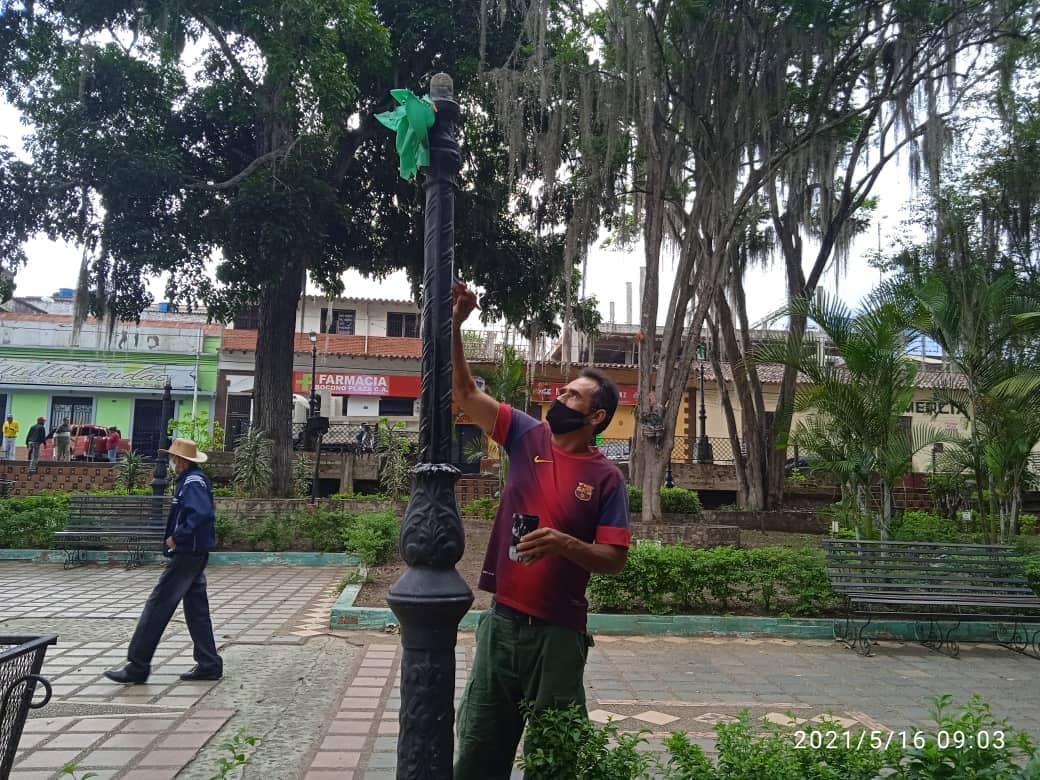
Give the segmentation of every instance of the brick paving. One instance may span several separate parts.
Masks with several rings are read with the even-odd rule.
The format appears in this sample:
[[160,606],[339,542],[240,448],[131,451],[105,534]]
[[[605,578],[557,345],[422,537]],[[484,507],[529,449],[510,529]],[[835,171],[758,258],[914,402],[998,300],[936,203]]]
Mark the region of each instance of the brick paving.
[[[219,683],[180,683],[176,676],[191,666],[191,644],[179,615],[165,636],[148,686],[120,687],[105,681],[101,672],[123,663],[127,639],[158,570],[152,565],[129,573],[117,568],[87,567],[65,573],[58,565],[0,562],[0,633],[59,632],[59,645],[49,650],[44,671],[54,684],[55,699],[28,721],[12,780],[53,779],[68,761],[103,778],[148,780],[209,778],[222,754],[221,743],[242,729],[259,737],[246,777],[385,780],[394,776],[400,700],[398,638],[374,632],[329,632],[326,626],[343,568],[211,566],[209,574],[215,629],[227,661],[227,677]],[[964,644],[961,659],[951,659],[911,644],[882,642],[873,658],[862,658],[833,642],[762,639],[601,636],[590,653],[586,682],[591,717],[598,722],[614,721],[622,731],[647,731],[650,749],[661,750],[661,739],[672,731],[684,731],[711,752],[714,726],[747,710],[756,722],[792,725],[832,717],[846,727],[886,730],[926,725],[930,697],[949,692],[958,703],[978,692],[1017,727],[1039,737],[1037,661],[994,646]],[[473,635],[462,634],[456,654],[456,694],[461,696],[473,651]]]

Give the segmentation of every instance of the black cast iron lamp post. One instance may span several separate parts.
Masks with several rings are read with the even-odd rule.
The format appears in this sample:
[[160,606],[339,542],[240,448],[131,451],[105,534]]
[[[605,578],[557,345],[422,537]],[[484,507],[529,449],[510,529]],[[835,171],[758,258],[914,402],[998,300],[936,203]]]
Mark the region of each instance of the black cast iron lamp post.
[[315,417],[318,413],[318,401],[316,389],[316,371],[317,349],[317,335],[315,331],[309,331],[309,337],[312,347],[312,363],[311,382],[309,404],[309,417]]
[[398,780],[421,778],[450,780],[453,770],[455,670],[455,650],[459,622],[472,604],[473,594],[455,568],[464,551],[464,534],[453,490],[460,471],[450,464],[452,372],[452,299],[454,247],[454,188],[461,157],[456,135],[459,112],[450,76],[442,73],[431,78],[429,99],[419,99],[406,90],[393,91],[402,107],[379,120],[397,132],[403,177],[415,168],[405,158],[410,156],[425,168],[426,213],[422,329],[422,378],[419,463],[415,468],[411,495],[402,526],[399,551],[409,568],[391,588],[387,600],[399,622],[403,649],[397,766]]
[[[172,387],[169,377],[166,378],[161,404],[161,427],[158,446],[159,450],[167,450],[171,443],[169,436],[169,424],[173,417],[173,410]],[[160,496],[164,495],[168,486],[169,457],[167,453],[160,451],[156,453],[156,458],[151,485],[153,496]]]
[[713,463],[713,448],[706,434],[706,411],[704,395],[705,391],[705,375],[703,363],[699,367],[699,382],[700,404],[699,414],[700,426],[700,435],[697,442],[697,461],[700,463]]

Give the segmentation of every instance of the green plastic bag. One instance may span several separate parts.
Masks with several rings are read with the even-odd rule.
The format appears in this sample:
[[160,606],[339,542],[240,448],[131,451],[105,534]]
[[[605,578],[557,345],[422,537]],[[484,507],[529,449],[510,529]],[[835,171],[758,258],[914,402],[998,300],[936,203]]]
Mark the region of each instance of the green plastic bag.
[[435,119],[435,108],[428,96],[420,98],[408,89],[393,89],[390,94],[400,103],[395,110],[375,115],[378,121],[391,130],[396,132],[396,147],[399,157],[399,169],[401,177],[408,181],[414,177],[420,167],[429,166],[430,158],[428,132]]

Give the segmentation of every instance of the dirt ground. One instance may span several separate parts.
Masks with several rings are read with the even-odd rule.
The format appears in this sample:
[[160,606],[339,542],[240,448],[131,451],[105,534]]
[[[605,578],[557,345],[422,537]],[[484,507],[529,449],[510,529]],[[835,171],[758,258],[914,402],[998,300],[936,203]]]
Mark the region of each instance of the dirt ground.
[[[456,568],[473,591],[475,597],[473,609],[486,609],[490,607],[491,594],[478,590],[477,586],[491,530],[491,522],[475,521],[465,521],[465,553]],[[355,600],[355,606],[364,607],[387,607],[386,599],[389,588],[401,575],[406,567],[396,555],[394,560],[369,570],[369,580],[364,584]]]
[[[491,595],[476,588],[478,582],[490,534],[491,524],[483,521],[465,521],[466,552],[456,568],[475,593],[474,609],[485,609],[490,607]],[[390,587],[401,575],[406,567],[402,561],[396,557],[391,562],[369,569],[369,580],[362,588],[355,601],[355,606],[368,607],[385,607],[387,593]],[[741,531],[741,543],[743,547],[820,545],[826,537],[817,535],[776,532]]]

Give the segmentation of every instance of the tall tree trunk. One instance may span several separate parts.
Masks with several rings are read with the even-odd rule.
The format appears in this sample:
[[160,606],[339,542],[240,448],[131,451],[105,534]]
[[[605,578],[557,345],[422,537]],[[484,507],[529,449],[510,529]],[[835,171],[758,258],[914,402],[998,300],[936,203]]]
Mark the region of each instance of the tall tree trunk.
[[294,263],[286,268],[281,285],[272,285],[264,290],[259,301],[259,323],[256,346],[254,380],[254,413],[255,425],[272,439],[273,472],[272,493],[277,496],[289,496],[293,495],[292,470],[292,378],[293,371],[296,313],[301,291],[301,267]]

